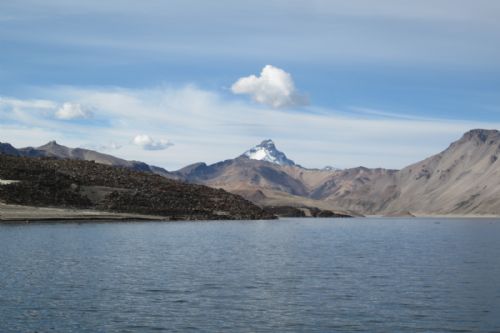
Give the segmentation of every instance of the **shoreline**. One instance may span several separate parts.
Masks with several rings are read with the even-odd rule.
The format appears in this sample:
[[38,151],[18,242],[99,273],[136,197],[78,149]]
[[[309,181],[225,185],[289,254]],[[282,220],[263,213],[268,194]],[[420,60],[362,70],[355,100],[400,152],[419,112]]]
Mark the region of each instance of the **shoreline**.
[[384,218],[387,219],[397,219],[406,218],[410,219],[414,218],[425,219],[439,218],[458,219],[464,218],[482,219],[480,218],[489,219],[500,219],[500,215],[486,215],[488,214],[483,215],[479,214],[461,215],[453,214],[445,215],[441,214],[435,215],[424,214],[420,215],[421,214],[416,214],[411,216],[407,215],[400,215],[402,216],[394,215],[368,215],[364,216],[365,218],[372,219]]
[[44,222],[64,223],[64,221],[70,222],[99,221],[121,222],[134,221],[171,221],[176,220],[171,217],[138,214],[118,213],[89,210],[84,210],[65,208],[39,207],[16,205],[11,205],[0,203],[0,224],[18,224]]
[[0,203],[0,224],[18,224],[49,223],[68,223],[91,222],[130,222],[139,221],[162,222],[191,221],[210,221],[233,220],[238,220],[238,218],[229,219],[224,215],[219,215],[220,218],[210,218],[203,216],[180,215],[172,216],[149,215],[143,214],[110,212],[87,209],[62,208],[48,207],[40,207],[17,205],[13,205]]
[[[39,207],[16,205],[11,205],[0,203],[0,224],[20,224],[47,223],[111,222],[123,222],[146,221],[166,222],[177,221],[199,221],[202,219],[191,219],[188,217],[174,216],[164,216],[108,212],[91,210],[84,210],[64,208]],[[466,215],[425,215],[416,214],[412,216],[393,216],[373,215],[363,216],[368,219],[387,218],[392,218],[396,219],[401,218],[422,218],[426,219],[437,218],[478,218],[476,219],[500,218],[500,215],[480,215],[476,214]],[[205,219],[215,221],[216,219]]]

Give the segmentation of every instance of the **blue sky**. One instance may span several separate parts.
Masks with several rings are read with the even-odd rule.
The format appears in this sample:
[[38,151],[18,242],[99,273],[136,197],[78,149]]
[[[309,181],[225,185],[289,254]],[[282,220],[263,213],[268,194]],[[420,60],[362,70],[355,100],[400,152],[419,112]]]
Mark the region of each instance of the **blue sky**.
[[[105,1],[21,0],[0,3],[0,140],[20,146],[41,144],[52,138],[71,146],[89,147],[129,159],[142,160],[172,169],[198,161],[214,162],[233,157],[266,138],[272,138],[281,149],[300,164],[311,167],[333,166],[348,167],[361,165],[399,168],[443,149],[468,129],[477,127],[500,128],[500,2],[493,0],[438,0],[409,1],[405,0],[255,1]],[[266,64],[289,75],[278,84],[292,84],[292,88],[281,92],[261,80],[242,88],[244,92],[235,93],[234,85],[239,79],[254,75],[258,78]],[[290,93],[307,99],[308,103],[281,102],[279,94]]]

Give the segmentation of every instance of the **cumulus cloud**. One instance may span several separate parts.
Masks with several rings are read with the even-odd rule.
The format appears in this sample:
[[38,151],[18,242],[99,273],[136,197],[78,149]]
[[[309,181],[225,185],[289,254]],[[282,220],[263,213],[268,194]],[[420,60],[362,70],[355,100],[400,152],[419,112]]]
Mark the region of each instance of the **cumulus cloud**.
[[296,88],[293,80],[291,74],[279,68],[267,64],[262,70],[259,77],[252,75],[238,79],[231,87],[232,92],[236,94],[249,94],[255,102],[262,104],[268,105],[274,108],[282,108],[302,106],[308,104],[307,98],[299,93]]
[[82,119],[87,119],[92,117],[92,112],[89,108],[78,103],[66,102],[58,109],[55,113],[56,118],[63,120]]
[[152,138],[150,136],[143,134],[141,134],[134,137],[133,142],[136,145],[141,147],[145,150],[163,150],[173,145],[173,143],[172,143],[167,140],[162,139],[158,141],[156,141]]

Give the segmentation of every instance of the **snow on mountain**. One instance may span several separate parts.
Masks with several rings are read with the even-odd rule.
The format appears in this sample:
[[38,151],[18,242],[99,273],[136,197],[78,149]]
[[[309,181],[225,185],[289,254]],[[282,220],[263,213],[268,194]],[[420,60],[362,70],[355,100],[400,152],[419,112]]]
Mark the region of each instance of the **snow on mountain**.
[[263,141],[258,145],[245,152],[243,155],[249,158],[249,159],[265,161],[276,164],[281,165],[293,166],[295,164],[292,160],[288,159],[284,153],[278,150],[272,140],[268,139]]

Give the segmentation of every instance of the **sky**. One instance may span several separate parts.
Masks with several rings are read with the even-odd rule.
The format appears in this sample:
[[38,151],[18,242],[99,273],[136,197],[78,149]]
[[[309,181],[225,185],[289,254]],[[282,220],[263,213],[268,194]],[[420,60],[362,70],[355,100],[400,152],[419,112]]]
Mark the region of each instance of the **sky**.
[[383,0],[233,1],[171,0],[117,1],[16,0],[0,2],[0,141],[19,147],[41,145],[51,140],[72,147],[84,147],[132,160],[139,160],[172,170],[200,161],[211,163],[235,157],[269,137],[289,158],[306,167],[319,168],[327,165],[342,168],[358,166],[400,168],[439,152],[471,128],[500,129],[500,0]]

